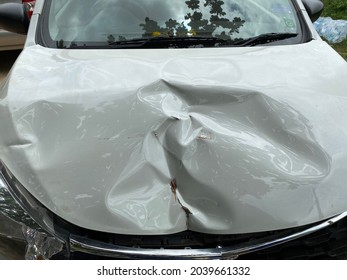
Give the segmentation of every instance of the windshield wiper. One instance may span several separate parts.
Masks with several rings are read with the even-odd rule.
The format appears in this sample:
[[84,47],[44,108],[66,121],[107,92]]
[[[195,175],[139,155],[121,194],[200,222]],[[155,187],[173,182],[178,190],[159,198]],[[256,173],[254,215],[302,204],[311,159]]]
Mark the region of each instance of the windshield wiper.
[[77,49],[88,48],[120,48],[124,49],[133,48],[180,48],[203,47],[244,46],[253,46],[263,44],[295,37],[299,34],[295,33],[266,33],[254,37],[243,39],[237,39],[233,40],[229,39],[225,39],[218,37],[192,36],[178,36],[166,37],[162,36],[146,38],[138,38],[126,40],[121,40],[112,42],[108,42],[108,45],[97,43],[83,43],[78,44],[74,42],[64,42],[63,40],[57,41],[57,48]]
[[214,47],[228,44],[230,40],[226,40],[221,38],[215,37],[191,36],[193,37],[180,37],[176,36],[170,37],[163,37],[159,36],[159,37],[144,38],[138,39],[125,40],[112,42],[109,43],[110,46],[114,46],[122,48],[182,48],[186,48],[200,45],[204,47]]
[[266,33],[253,37],[234,42],[233,45],[238,46],[255,46],[260,44],[264,44],[276,41],[284,40],[289,38],[293,38],[299,35],[296,33]]

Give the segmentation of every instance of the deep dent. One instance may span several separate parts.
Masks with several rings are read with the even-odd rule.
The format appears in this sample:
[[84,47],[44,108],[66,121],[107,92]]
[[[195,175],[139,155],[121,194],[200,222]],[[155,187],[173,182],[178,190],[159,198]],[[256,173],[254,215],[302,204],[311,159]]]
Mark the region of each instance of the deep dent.
[[[32,142],[24,141],[22,146],[15,142],[8,145],[9,153],[20,153],[22,149],[34,163],[31,174],[32,180],[23,185],[36,184],[35,189],[40,189],[40,198],[47,197],[59,204],[52,207],[66,213],[72,213],[74,208],[80,208],[80,198],[91,201],[90,208],[97,207],[102,203],[100,190],[106,191],[105,203],[108,211],[118,222],[123,229],[138,228],[148,233],[159,229],[165,232],[174,232],[189,229],[208,233],[213,232],[227,233],[234,230],[234,222],[242,217],[240,204],[255,209],[248,213],[261,210],[264,196],[282,189],[295,189],[318,184],[329,174],[331,160],[315,139],[308,120],[304,116],[288,105],[275,100],[259,92],[235,88],[212,85],[196,85],[158,80],[139,89],[128,97],[122,96],[122,101],[136,128],[129,127],[107,137],[102,133],[93,136],[94,125],[86,128],[86,123],[100,123],[104,117],[96,118],[111,108],[115,100],[105,104],[87,117],[78,117],[76,135],[65,134],[59,118],[73,113],[75,104],[62,104],[47,100],[37,101],[18,113],[17,126],[23,135],[32,135]],[[83,166],[87,163],[89,151],[82,148],[81,153],[69,161],[66,151],[76,149],[75,144],[100,150],[103,160],[113,159],[117,161],[112,149],[117,146],[127,154],[127,159],[122,158],[123,165],[119,166],[118,175],[113,175],[112,164],[104,166],[111,179],[108,184],[95,185],[95,189],[70,194],[72,185],[66,185],[62,194],[57,188],[54,193],[45,191],[45,177],[58,188],[59,180],[53,181],[48,176],[63,166],[72,165],[68,173],[73,173],[79,163]],[[71,203],[63,202],[67,194],[77,198]],[[274,219],[273,214],[263,212],[263,218]],[[52,133],[52,128],[62,129],[59,134]],[[46,137],[50,141],[41,141],[40,137]],[[42,174],[35,178],[34,170]],[[61,150],[62,143],[66,152]],[[130,233],[139,233],[133,229]]]
[[346,129],[345,64],[333,64],[336,55],[324,56],[328,47],[318,42],[285,47],[184,50],[147,50],[87,51],[50,50],[37,46],[26,48],[11,73],[8,92],[2,92],[0,127],[3,132],[0,138],[0,158],[24,187],[55,214],[76,225],[94,230],[124,234],[168,234],[187,230],[216,234],[228,234],[266,231],[298,226],[326,219],[345,211],[347,168]]
[[[315,139],[307,119],[288,105],[277,101],[258,92],[229,88],[180,84],[175,84],[160,80],[138,90],[136,103],[140,105],[143,112],[157,116],[156,120],[143,138],[140,149],[135,149],[126,166],[124,172],[110,192],[110,196],[112,202],[111,211],[117,209],[117,193],[122,192],[122,198],[133,196],[134,190],[129,188],[129,196],[123,194],[124,186],[129,186],[133,178],[143,178],[140,194],[156,180],[160,180],[163,188],[169,186],[174,200],[166,200],[172,206],[173,201],[183,210],[187,229],[197,229],[208,232],[206,223],[212,219],[214,227],[222,231],[230,227],[234,221],[228,217],[233,216],[233,199],[239,200],[250,194],[260,199],[274,187],[302,188],[320,181],[329,174],[331,160]],[[266,182],[259,189],[255,189],[251,182],[257,180]],[[155,174],[156,178],[148,178],[148,166]],[[140,220],[138,215],[133,215],[133,218]],[[135,201],[133,206],[139,203]]]

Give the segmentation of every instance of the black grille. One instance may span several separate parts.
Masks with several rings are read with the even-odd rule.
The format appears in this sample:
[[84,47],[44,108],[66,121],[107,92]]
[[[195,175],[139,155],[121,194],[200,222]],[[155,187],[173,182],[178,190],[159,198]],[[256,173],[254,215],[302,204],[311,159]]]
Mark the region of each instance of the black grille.
[[316,260],[343,259],[347,259],[347,218],[344,219],[326,228],[302,238],[271,248],[246,255],[240,256],[240,259],[259,260],[257,259],[280,260],[292,259],[301,260]]
[[[293,229],[248,234],[228,235],[216,235],[206,234],[189,231],[168,235],[149,236],[127,235],[111,234],[88,230],[66,224],[61,220],[56,222],[57,226],[62,226],[70,232],[89,239],[105,243],[128,247],[133,247],[157,249],[161,248],[170,249],[177,249],[190,248],[194,249],[215,248],[218,246],[225,247],[243,244],[265,238],[271,240],[299,232],[316,225],[317,224],[313,224]],[[277,260],[292,259],[346,259],[347,245],[347,217],[319,231],[281,245],[244,255],[239,256],[238,259],[252,259],[256,260],[261,259]],[[70,258],[75,259],[108,259],[97,255],[90,255],[78,252],[70,253]]]

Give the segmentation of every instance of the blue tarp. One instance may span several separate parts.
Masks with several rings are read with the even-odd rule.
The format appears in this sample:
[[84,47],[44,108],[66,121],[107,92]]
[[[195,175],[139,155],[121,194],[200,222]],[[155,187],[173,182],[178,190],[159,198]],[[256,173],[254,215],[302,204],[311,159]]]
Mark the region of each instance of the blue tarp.
[[333,20],[332,18],[328,17],[320,17],[314,24],[315,27],[319,35],[324,38],[330,43],[339,43],[346,39],[347,37],[347,21],[343,20]]

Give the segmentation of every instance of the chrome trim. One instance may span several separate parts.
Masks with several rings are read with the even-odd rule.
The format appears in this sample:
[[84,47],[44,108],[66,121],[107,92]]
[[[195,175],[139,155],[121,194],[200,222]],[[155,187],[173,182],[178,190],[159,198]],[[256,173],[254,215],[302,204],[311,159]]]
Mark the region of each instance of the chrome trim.
[[74,235],[70,236],[71,252],[81,252],[106,257],[132,259],[234,259],[241,255],[247,254],[279,245],[311,234],[327,227],[347,217],[347,211],[319,224],[298,232],[283,236],[278,236],[273,240],[266,240],[269,238],[261,238],[251,243],[249,242],[235,246],[206,249],[146,249],[130,247],[126,247],[105,243]]

